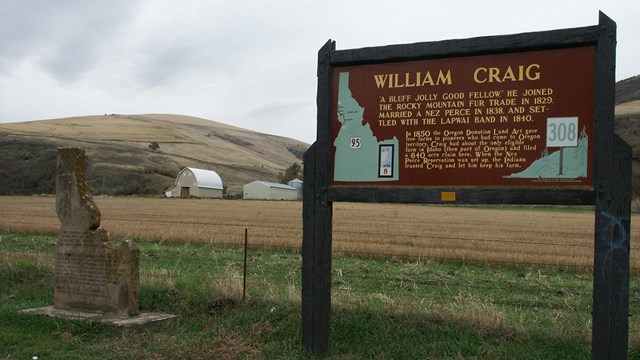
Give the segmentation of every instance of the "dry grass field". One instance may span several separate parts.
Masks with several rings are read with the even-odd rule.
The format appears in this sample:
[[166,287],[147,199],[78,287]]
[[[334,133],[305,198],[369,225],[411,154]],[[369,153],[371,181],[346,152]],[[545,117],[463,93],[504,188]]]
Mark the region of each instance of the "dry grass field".
[[[442,259],[504,263],[539,264],[566,267],[590,268],[593,263],[594,216],[592,211],[550,210],[546,208],[485,208],[421,205],[335,203],[333,219],[333,248],[334,252],[405,256],[426,259]],[[241,244],[244,240],[244,226],[248,224],[249,244],[259,246],[300,248],[302,239],[302,202],[134,198],[94,197],[102,215],[102,226],[113,236],[147,241],[168,242],[196,242]],[[59,221],[55,213],[55,197],[0,197],[0,229],[45,232],[58,232]],[[636,274],[640,269],[640,218],[633,215],[631,230],[631,266]]]

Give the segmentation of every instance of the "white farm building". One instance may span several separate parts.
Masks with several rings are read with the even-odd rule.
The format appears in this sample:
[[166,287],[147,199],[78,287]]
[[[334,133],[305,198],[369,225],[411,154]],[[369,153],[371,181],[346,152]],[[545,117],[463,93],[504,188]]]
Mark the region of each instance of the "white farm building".
[[288,182],[288,185],[296,189],[297,191],[297,198],[298,200],[302,200],[303,190],[303,181],[299,179],[296,178]]
[[186,167],[177,175],[175,185],[165,191],[166,197],[176,197],[187,198],[191,197],[208,198],[222,198],[223,192],[223,184],[221,178],[215,171]]
[[243,190],[243,199],[281,200],[294,200],[298,199],[298,189],[288,185],[284,184],[261,181],[254,181],[254,182],[244,185]]

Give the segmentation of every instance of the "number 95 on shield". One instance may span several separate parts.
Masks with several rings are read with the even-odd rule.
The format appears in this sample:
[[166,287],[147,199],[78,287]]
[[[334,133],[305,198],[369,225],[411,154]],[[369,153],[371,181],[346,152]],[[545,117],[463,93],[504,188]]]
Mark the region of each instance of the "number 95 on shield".
[[360,149],[362,145],[362,141],[361,137],[350,137],[350,143],[349,145],[351,149]]
[[546,138],[546,147],[576,147],[578,143],[578,117],[547,117]]

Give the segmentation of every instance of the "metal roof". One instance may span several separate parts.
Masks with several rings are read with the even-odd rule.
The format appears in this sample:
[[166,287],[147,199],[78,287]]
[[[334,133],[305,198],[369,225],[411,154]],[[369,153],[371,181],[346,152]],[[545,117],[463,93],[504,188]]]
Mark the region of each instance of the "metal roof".
[[283,189],[289,190],[293,190],[297,191],[297,189],[285,184],[269,182],[261,181],[254,181],[254,183],[259,183],[269,187]]
[[200,188],[223,189],[223,184],[221,179],[219,175],[215,171],[200,169],[196,168],[186,167],[179,173],[176,179],[179,179],[180,175],[187,169],[191,171],[194,175],[196,179],[196,186]]

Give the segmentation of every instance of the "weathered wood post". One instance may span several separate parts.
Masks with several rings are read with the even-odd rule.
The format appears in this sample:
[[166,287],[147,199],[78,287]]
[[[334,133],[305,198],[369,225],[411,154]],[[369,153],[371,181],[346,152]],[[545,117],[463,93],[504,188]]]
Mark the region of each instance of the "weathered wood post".
[[615,132],[615,62],[616,26],[614,22],[601,12],[598,30],[598,39],[596,49],[596,82],[595,123],[596,141],[595,188],[596,196],[593,297],[592,359],[627,359],[628,345],[628,313],[629,291],[631,171],[631,148]]
[[329,149],[330,123],[325,120],[330,118],[331,107],[329,101],[330,85],[330,54],[336,45],[330,41],[319,51],[318,68],[318,96],[317,101],[318,115],[317,140],[307,151],[304,156],[303,223],[303,233],[302,254],[303,258],[302,273],[302,345],[315,355],[321,357],[328,353],[330,342],[331,281],[332,218],[332,205],[328,198],[329,174],[329,153],[325,150]]

